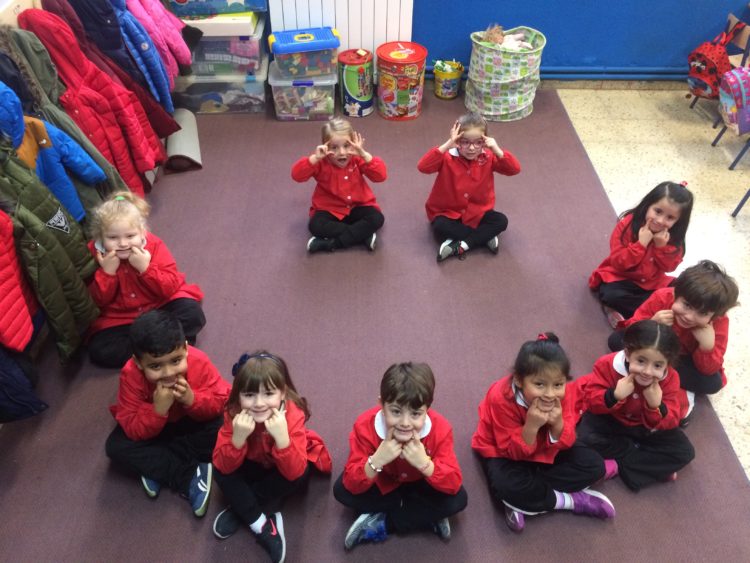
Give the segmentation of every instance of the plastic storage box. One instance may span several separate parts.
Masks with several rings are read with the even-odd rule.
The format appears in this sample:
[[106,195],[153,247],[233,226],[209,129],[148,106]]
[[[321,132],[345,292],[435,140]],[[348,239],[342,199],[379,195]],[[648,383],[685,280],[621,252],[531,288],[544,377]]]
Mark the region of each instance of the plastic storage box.
[[281,76],[295,78],[333,74],[337,74],[337,50],[340,44],[338,30],[328,27],[283,31],[269,35],[269,48],[274,55]]
[[327,120],[333,118],[335,103],[335,90],[338,79],[336,73],[328,74],[319,76],[294,79],[282,76],[275,61],[270,64],[268,79],[271,86],[277,118],[282,121],[303,120]]
[[175,15],[179,17],[192,16],[204,16],[213,15],[221,13],[232,13],[252,11],[266,12],[268,8],[268,4],[267,0],[170,0],[170,6]]
[[192,70],[196,75],[211,76],[220,74],[253,73],[261,66],[262,53],[261,48],[261,40],[264,28],[265,21],[262,17],[257,23],[253,34],[249,36],[203,36],[193,54]]
[[173,99],[176,107],[182,107],[196,113],[249,113],[265,111],[266,103],[265,86],[268,70],[268,57],[265,56],[258,71],[253,75],[242,73],[211,76],[200,76],[194,75],[177,77],[175,81],[175,89],[173,93]]

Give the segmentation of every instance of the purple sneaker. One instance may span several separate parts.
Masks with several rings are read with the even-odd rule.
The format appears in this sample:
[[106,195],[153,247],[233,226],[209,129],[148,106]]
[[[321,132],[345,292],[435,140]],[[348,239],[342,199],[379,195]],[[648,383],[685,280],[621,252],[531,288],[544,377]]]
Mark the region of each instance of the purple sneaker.
[[593,516],[604,519],[613,518],[616,514],[614,506],[606,496],[596,491],[589,489],[585,489],[577,492],[570,493],[574,503],[573,512],[576,514],[581,514]]
[[505,508],[505,519],[506,523],[510,530],[516,533],[520,533],[523,531],[525,524],[525,519],[524,514],[506,505]]

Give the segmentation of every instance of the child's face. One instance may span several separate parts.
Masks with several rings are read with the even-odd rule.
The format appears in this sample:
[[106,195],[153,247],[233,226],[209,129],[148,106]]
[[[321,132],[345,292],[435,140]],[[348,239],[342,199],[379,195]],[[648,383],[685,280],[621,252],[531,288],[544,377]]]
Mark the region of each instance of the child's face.
[[645,220],[645,224],[652,233],[657,233],[665,230],[669,230],[679,219],[681,215],[681,207],[677,204],[665,197],[651,205],[646,212]]
[[484,146],[483,138],[484,134],[482,129],[477,127],[463,129],[463,133],[457,144],[459,154],[468,160],[474,160],[482,153]]
[[516,377],[514,380],[516,386],[520,388],[525,400],[529,405],[536,399],[538,399],[537,406],[543,412],[548,412],[552,410],[556,404],[556,400],[563,400],[565,393],[567,380],[564,374],[558,370],[546,370],[526,377],[522,379]]
[[344,134],[333,134],[326,144],[331,152],[328,158],[332,163],[341,168],[346,167],[351,158],[351,145],[349,136]]
[[262,384],[257,392],[246,392],[240,393],[240,408],[249,412],[256,423],[262,423],[273,415],[273,409],[280,409],[285,397],[285,392],[275,388],[269,388]]
[[144,241],[144,235],[143,231],[138,224],[126,219],[115,220],[104,228],[102,234],[102,244],[107,252],[115,250],[117,257],[121,260],[127,260],[131,252],[131,248],[136,247],[142,248]]
[[663,354],[654,348],[646,348],[632,351],[625,350],[625,356],[629,363],[628,369],[629,375],[633,376],[635,382],[642,387],[647,387],[655,381],[663,379],[666,374],[668,366],[667,360]]
[[415,432],[418,437],[425,424],[428,408],[424,405],[417,409],[414,409],[407,405],[400,405],[394,402],[387,402],[382,405],[386,427],[386,434],[393,428],[393,438],[399,442],[405,443],[411,440],[415,436]]
[[187,371],[187,360],[188,354],[187,345],[183,344],[172,351],[166,354],[159,356],[154,356],[148,353],[144,353],[141,357],[134,357],[136,364],[142,371],[147,380],[153,384],[160,384],[166,387],[173,387],[180,377],[185,378]]
[[714,312],[701,312],[693,307],[682,297],[677,297],[673,303],[672,308],[675,322],[682,328],[690,329],[698,327],[705,327],[710,323],[714,316]]

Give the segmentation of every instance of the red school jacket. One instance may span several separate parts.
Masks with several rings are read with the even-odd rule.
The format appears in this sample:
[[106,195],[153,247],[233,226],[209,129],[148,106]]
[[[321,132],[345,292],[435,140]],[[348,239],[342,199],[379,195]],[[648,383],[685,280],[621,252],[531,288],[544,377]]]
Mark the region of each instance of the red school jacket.
[[309,215],[311,216],[318,211],[327,211],[340,220],[349,215],[354,207],[371,206],[380,209],[376,202],[375,196],[365,179],[367,178],[374,182],[382,182],[386,180],[387,174],[385,163],[378,157],[373,156],[372,160],[368,163],[358,156],[353,156],[345,168],[341,168],[333,164],[327,159],[323,159],[313,166],[309,161],[309,157],[302,157],[293,165],[291,173],[293,179],[297,182],[305,182],[311,178],[315,179],[317,183],[314,190]]
[[386,436],[386,427],[381,407],[377,406],[361,414],[355,422],[349,438],[350,451],[343,475],[343,484],[347,490],[353,494],[360,494],[366,491],[375,483],[382,494],[386,494],[398,488],[401,484],[425,479],[428,484],[440,492],[453,495],[459,491],[462,481],[462,474],[454,451],[452,427],[446,419],[434,410],[428,408],[426,421],[421,434],[421,440],[425,447],[426,453],[431,457],[435,467],[433,474],[428,478],[402,458],[398,458],[388,464],[371,481],[364,472],[364,465]]
[[[142,275],[126,260],[121,262],[114,276],[107,275],[101,268],[97,269],[92,280],[88,286],[94,300],[101,310],[101,315],[91,324],[90,333],[119,325],[130,324],[142,313],[160,307],[177,298],[191,298],[201,302],[204,294],[198,285],[186,283],[184,274],[178,270],[174,259],[166,245],[155,235],[149,232],[146,236],[145,249],[151,253],[151,263]],[[88,245],[92,255],[96,256],[95,241],[90,241]]]
[[291,481],[301,477],[307,466],[308,462],[312,462],[319,471],[330,474],[332,467],[332,462],[326,446],[321,437],[313,431],[306,428],[304,412],[292,401],[286,401],[286,417],[290,443],[288,447],[280,450],[276,446],[275,441],[262,424],[256,424],[256,428],[239,450],[232,444],[233,426],[233,418],[225,408],[224,422],[219,432],[213,454],[213,464],[222,474],[229,474],[239,469],[246,459],[260,464],[267,468],[275,467],[284,478]]
[[[715,332],[715,341],[713,349],[709,351],[701,350],[691,330],[682,327],[675,323],[671,326],[680,340],[681,348],[681,354],[691,356],[697,369],[704,374],[709,376],[721,370],[723,386],[728,382],[723,367],[723,359],[728,344],[729,320],[727,315],[713,319],[711,323]],[[656,290],[635,312],[631,318],[621,323],[624,328],[640,320],[651,319],[657,311],[671,309],[674,302],[674,288],[669,287]]]
[[444,216],[450,219],[460,219],[463,224],[476,228],[486,212],[494,209],[495,203],[494,172],[509,176],[516,175],[521,171],[520,164],[512,153],[502,148],[504,156],[501,160],[490,150],[485,148],[478,158],[470,161],[459,155],[457,149],[453,148],[442,154],[437,147],[433,147],[421,158],[417,165],[419,171],[427,174],[438,173],[430,194],[425,205],[428,218],[431,223],[437,216]]
[[627,375],[624,350],[603,356],[595,362],[592,373],[585,376],[585,401],[586,409],[594,414],[609,414],[625,426],[643,426],[652,430],[667,430],[676,428],[687,411],[687,398],[680,386],[679,374],[670,366],[665,377],[659,383],[663,393],[662,402],[663,408],[651,409],[642,396],[642,387],[636,383],[634,392],[623,400],[607,405],[607,390],[614,389],[620,378]]
[[198,349],[188,345],[187,350],[187,359],[188,365],[185,377],[194,394],[194,403],[188,408],[175,401],[165,417],[154,412],[153,395],[156,386],[149,382],[133,358],[129,359],[121,371],[116,405],[110,406],[110,411],[127,436],[132,440],[146,440],[156,437],[168,422],[175,422],[186,416],[196,420],[209,420],[219,416],[229,395],[230,385],[226,382],[205,353]]
[[[610,254],[592,273],[588,281],[590,289],[596,289],[603,283],[608,283],[626,280],[632,281],[645,290],[653,290],[667,286],[675,279],[665,273],[675,270],[683,260],[683,252],[675,246],[668,244],[658,249],[652,242],[647,247],[643,247],[638,240],[631,242],[630,230],[633,218],[631,213],[618,222],[610,238]],[[624,232],[624,244],[621,236]]]
[[572,447],[576,439],[575,427],[580,417],[579,392],[577,382],[568,382],[562,403],[563,415],[563,430],[558,440],[553,442],[550,438],[548,425],[540,427],[535,444],[528,445],[523,439],[522,434],[528,409],[524,401],[517,398],[512,375],[509,375],[492,384],[479,406],[479,422],[472,439],[472,449],[485,458],[506,458],[518,461],[527,461],[552,464],[558,452]]

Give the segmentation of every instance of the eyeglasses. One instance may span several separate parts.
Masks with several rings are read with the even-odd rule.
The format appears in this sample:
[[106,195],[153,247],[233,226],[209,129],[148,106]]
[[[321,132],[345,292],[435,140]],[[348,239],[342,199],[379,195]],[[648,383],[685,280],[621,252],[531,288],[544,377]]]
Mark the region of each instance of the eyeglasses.
[[483,148],[485,143],[483,139],[478,139],[473,141],[466,139],[459,139],[458,144],[460,147],[465,149],[470,148],[474,148],[479,149]]

